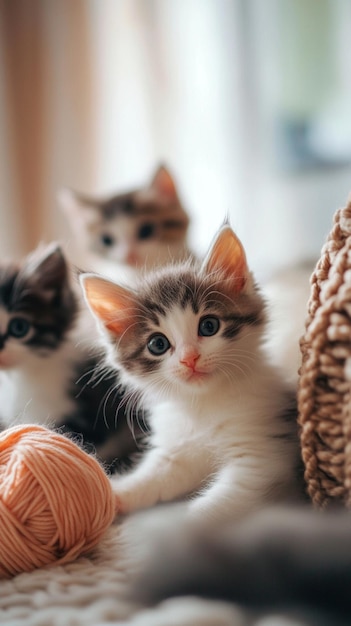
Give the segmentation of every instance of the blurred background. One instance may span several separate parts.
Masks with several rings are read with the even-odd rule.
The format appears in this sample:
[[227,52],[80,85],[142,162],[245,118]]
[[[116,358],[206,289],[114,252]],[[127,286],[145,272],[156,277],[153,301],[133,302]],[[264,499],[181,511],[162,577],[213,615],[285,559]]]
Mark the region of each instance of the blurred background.
[[59,239],[72,249],[74,242],[56,201],[57,191],[62,186],[100,194],[121,191],[146,184],[159,162],[166,162],[175,177],[182,199],[192,218],[190,236],[193,249],[203,253],[226,214],[244,243],[251,267],[261,279],[275,269],[303,259],[318,257],[336,209],[345,204],[351,190],[351,8],[350,0],[119,0],[0,0],[0,255],[14,257],[28,252],[40,241]]

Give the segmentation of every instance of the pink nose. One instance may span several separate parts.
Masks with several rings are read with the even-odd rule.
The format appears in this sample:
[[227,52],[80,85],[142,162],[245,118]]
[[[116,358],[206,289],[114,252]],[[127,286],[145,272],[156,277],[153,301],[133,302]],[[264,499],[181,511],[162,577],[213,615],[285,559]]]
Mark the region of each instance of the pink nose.
[[132,251],[129,251],[127,255],[126,256],[126,263],[132,266],[137,265],[139,260],[138,257],[138,255]]
[[193,352],[186,353],[179,362],[183,364],[187,367],[193,370],[195,369],[195,367],[196,363],[199,358],[200,355],[196,352],[191,351]]

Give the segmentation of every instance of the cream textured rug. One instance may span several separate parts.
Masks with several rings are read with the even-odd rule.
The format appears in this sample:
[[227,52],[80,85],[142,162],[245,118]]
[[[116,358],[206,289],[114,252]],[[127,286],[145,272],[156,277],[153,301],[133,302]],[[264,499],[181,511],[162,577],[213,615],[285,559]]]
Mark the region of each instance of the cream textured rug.
[[152,609],[148,609],[138,606],[137,602],[128,598],[131,584],[138,569],[147,553],[147,524],[145,530],[145,552],[143,548],[143,519],[137,528],[140,542],[137,547],[130,538],[135,536],[135,521],[130,525],[130,519],[125,519],[122,524],[115,524],[110,528],[98,547],[89,558],[83,557],[70,564],[42,569],[19,575],[12,579],[0,581],[0,623],[9,626],[103,626],[109,625],[148,626],[249,626],[247,619],[234,605],[191,598],[181,598],[167,601]]
[[0,623],[8,625],[29,626],[57,626],[111,624],[111,621],[124,620],[132,613],[132,604],[125,600],[128,578],[132,569],[131,564],[127,562],[120,525],[115,524],[108,531],[105,537],[89,558],[83,557],[72,563],[61,566],[41,569],[19,575],[12,579],[0,582]]
[[229,603],[190,597],[182,597],[167,600],[152,608],[147,608],[138,604],[137,600],[131,600],[130,590],[135,587],[135,575],[141,567],[148,576],[147,561],[151,553],[149,548],[156,533],[143,516],[134,520],[126,518],[122,524],[113,524],[98,547],[89,557],[81,558],[70,564],[42,569],[19,575],[12,579],[0,581],[0,623],[9,626],[215,626],[311,626],[310,622],[297,620],[278,614],[256,617]]

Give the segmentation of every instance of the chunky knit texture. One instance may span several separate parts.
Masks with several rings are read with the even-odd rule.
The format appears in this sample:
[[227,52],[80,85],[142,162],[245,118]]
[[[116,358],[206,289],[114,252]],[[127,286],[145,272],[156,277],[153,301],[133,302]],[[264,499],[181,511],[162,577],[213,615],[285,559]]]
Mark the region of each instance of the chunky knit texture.
[[311,291],[306,322],[306,331],[300,342],[302,355],[298,396],[299,404],[299,421],[301,428],[301,443],[308,493],[316,506],[323,508],[337,501],[351,507],[351,400],[350,396],[351,384],[351,199],[345,208],[339,209],[334,216],[334,225],[321,252],[321,256],[311,277]]

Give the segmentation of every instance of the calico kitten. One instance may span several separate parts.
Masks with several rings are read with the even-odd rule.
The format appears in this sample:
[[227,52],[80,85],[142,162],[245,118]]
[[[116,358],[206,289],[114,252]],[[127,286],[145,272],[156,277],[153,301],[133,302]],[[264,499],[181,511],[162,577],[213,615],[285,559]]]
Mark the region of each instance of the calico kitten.
[[101,199],[90,197],[65,188],[59,195],[60,205],[65,212],[72,229],[85,252],[85,266],[94,267],[96,271],[115,278],[117,267],[128,278],[135,274],[127,273],[128,269],[138,270],[163,265],[171,260],[178,260],[189,256],[187,237],[189,218],[180,201],[175,182],[166,166],[159,166],[150,183],[142,188]]
[[[250,516],[240,523],[219,524],[214,532],[188,524],[180,508],[173,506],[136,516],[132,521],[135,542],[142,537],[148,552],[134,588],[135,596],[141,604],[155,604],[166,598],[178,597],[177,605],[187,616],[191,615],[184,601],[185,596],[225,602],[242,609],[242,624],[264,624],[270,624],[267,615],[275,616],[274,624],[298,624],[318,626],[349,626],[351,619],[351,513],[345,510],[322,512],[313,511],[310,507],[272,507]],[[198,609],[196,624],[208,624],[205,618],[210,606],[214,615],[221,616],[221,607],[214,603]],[[158,624],[165,608],[161,605],[147,615],[150,623]]]
[[123,404],[116,372],[107,369],[103,372],[98,369],[101,358],[100,350],[90,348],[98,339],[96,329],[87,313],[78,288],[74,288],[68,265],[58,244],[52,244],[44,248],[39,249],[24,259],[22,263],[0,263],[0,416],[3,428],[18,423],[40,423],[61,428],[61,430],[80,434],[87,449],[97,448],[99,458],[110,463],[116,458],[123,459],[136,449],[136,444],[126,421],[126,409]]
[[291,496],[297,491],[299,454],[295,408],[277,371],[268,364],[261,346],[265,323],[264,302],[249,270],[243,246],[229,226],[225,225],[220,231],[202,265],[190,262],[161,269],[144,279],[136,290],[128,289],[95,275],[82,275],[81,280],[87,302],[93,313],[100,321],[109,340],[110,359],[120,371],[122,379],[139,392],[150,412],[149,419],[151,428],[150,449],[133,472],[115,479],[114,484],[122,513],[148,507],[160,502],[189,497],[188,508],[190,516],[208,518],[239,517],[268,502]]

